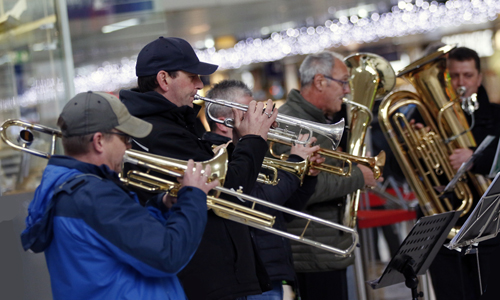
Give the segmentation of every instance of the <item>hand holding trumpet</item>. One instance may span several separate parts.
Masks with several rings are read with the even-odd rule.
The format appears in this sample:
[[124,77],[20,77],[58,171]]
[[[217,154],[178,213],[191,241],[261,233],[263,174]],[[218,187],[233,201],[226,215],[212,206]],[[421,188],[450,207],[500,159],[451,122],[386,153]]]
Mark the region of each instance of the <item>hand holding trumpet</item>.
[[264,103],[253,100],[249,103],[247,111],[243,111],[239,109],[232,108],[234,116],[234,125],[235,129],[233,132],[233,141],[238,141],[242,137],[249,134],[259,135],[266,140],[269,130],[275,121],[278,115],[274,108],[273,102],[269,98],[264,109]]
[[[317,153],[320,149],[320,145],[311,146],[318,140],[314,137],[311,137],[310,141],[304,145],[296,144],[291,146],[290,154],[298,155],[304,160],[308,158],[311,165],[309,169],[308,176],[316,176],[319,174],[320,170],[314,168],[314,165],[320,165],[325,162],[325,158],[321,156],[321,155]],[[300,141],[304,141],[308,139],[309,134],[302,134],[298,136]]]

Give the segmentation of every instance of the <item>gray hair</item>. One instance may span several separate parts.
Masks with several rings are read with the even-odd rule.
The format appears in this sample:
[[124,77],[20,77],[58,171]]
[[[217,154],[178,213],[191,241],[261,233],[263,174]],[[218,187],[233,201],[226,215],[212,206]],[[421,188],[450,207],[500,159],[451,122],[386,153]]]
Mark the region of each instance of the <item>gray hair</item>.
[[[224,80],[213,86],[211,90],[207,94],[207,98],[216,99],[222,99],[228,101],[236,102],[237,99],[243,96],[248,96],[252,97],[252,92],[244,82],[236,80]],[[210,114],[215,118],[223,117],[226,118],[232,118],[233,116],[232,109],[228,107],[220,105],[212,104],[210,107]],[[208,110],[204,113],[206,113],[206,118],[211,130],[214,130],[216,127],[216,122],[212,120],[208,117]]]
[[302,63],[299,69],[301,85],[303,87],[310,85],[313,81],[316,74],[321,74],[330,76],[331,72],[335,65],[335,59],[343,60],[343,58],[340,54],[333,52],[329,51],[326,51],[315,54],[311,54],[306,57]]

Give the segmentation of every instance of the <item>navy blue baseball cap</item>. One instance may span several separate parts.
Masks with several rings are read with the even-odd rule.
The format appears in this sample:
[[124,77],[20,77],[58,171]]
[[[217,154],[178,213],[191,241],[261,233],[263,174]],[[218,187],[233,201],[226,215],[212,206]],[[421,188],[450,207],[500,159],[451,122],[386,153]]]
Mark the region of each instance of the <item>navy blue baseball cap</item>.
[[213,64],[200,62],[196,54],[190,44],[184,39],[173,37],[159,37],[159,38],[148,44],[141,50],[138,56],[136,64],[136,75],[138,77],[155,75],[160,71],[176,71],[180,70],[199,75],[209,75],[213,73],[217,70],[218,66]]

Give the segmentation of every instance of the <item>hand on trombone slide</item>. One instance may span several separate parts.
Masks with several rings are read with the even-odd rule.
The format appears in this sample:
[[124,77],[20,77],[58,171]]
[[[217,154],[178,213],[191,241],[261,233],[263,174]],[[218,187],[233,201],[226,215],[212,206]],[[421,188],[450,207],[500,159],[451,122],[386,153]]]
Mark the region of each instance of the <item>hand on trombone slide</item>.
[[[208,179],[208,175],[211,174],[211,167],[208,163],[203,171],[202,162],[194,162],[191,158],[187,163],[187,167],[184,173],[183,177],[177,177],[178,182],[182,184],[182,187],[188,186],[195,187],[200,189],[206,194],[215,187],[219,185],[219,180],[217,179],[209,181]],[[177,202],[177,197],[170,196],[167,192],[163,197],[163,202],[165,206],[169,209]]]

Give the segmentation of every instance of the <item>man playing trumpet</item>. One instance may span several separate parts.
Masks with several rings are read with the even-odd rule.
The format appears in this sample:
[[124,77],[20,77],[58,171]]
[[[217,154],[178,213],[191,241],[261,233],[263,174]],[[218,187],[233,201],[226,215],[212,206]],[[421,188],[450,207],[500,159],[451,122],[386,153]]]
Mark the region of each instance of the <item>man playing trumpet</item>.
[[[133,149],[178,159],[204,161],[211,159],[214,154],[211,147],[211,143],[201,140],[194,128],[196,117],[200,107],[193,104],[194,96],[204,86],[199,76],[212,74],[218,66],[201,62],[188,42],[180,38],[160,37],[143,48],[139,53],[136,66],[136,73],[138,77],[138,89],[120,91],[120,98],[134,116],[152,123],[154,127],[149,137],[134,139]],[[266,272],[254,249],[248,227],[216,216],[211,209],[208,213],[207,225],[199,248],[190,262],[179,275],[189,300],[233,299],[260,293],[270,288],[270,283]],[[273,110],[272,101],[269,100],[265,109],[263,103],[250,102],[248,111],[243,115],[242,111],[235,111],[235,131],[238,142],[230,158],[224,187],[237,190],[243,186],[243,192],[251,191],[254,186],[267,149],[267,134],[277,115]]]
[[[257,249],[272,283],[272,290],[259,295],[248,296],[247,300],[270,299],[280,300],[285,299],[293,299],[292,287],[297,283],[289,240],[265,231],[252,228],[251,232]],[[300,211],[314,192],[319,171],[310,168],[310,173],[306,175],[302,184],[297,176],[284,171],[278,170],[279,183],[275,186],[261,183],[257,183],[250,193],[251,195],[288,208]],[[223,121],[228,118],[233,118],[233,110],[229,107],[213,104],[208,107],[206,114],[211,131],[204,134],[202,138],[216,145],[226,144],[233,139],[233,129],[211,119],[208,113],[213,117]],[[252,99],[252,92],[243,82],[234,80],[225,80],[215,85],[208,93],[207,97],[213,99],[221,99],[241,104],[248,105]],[[293,146],[288,161],[293,162],[298,162],[308,159],[313,163],[322,164],[325,160],[313,152],[319,151],[319,146],[309,146],[297,145]],[[259,206],[259,210],[277,217],[273,228],[286,231],[286,222],[290,216],[273,209],[268,209]],[[310,142],[314,143],[317,139],[312,137]],[[230,143],[227,147],[234,147]]]

